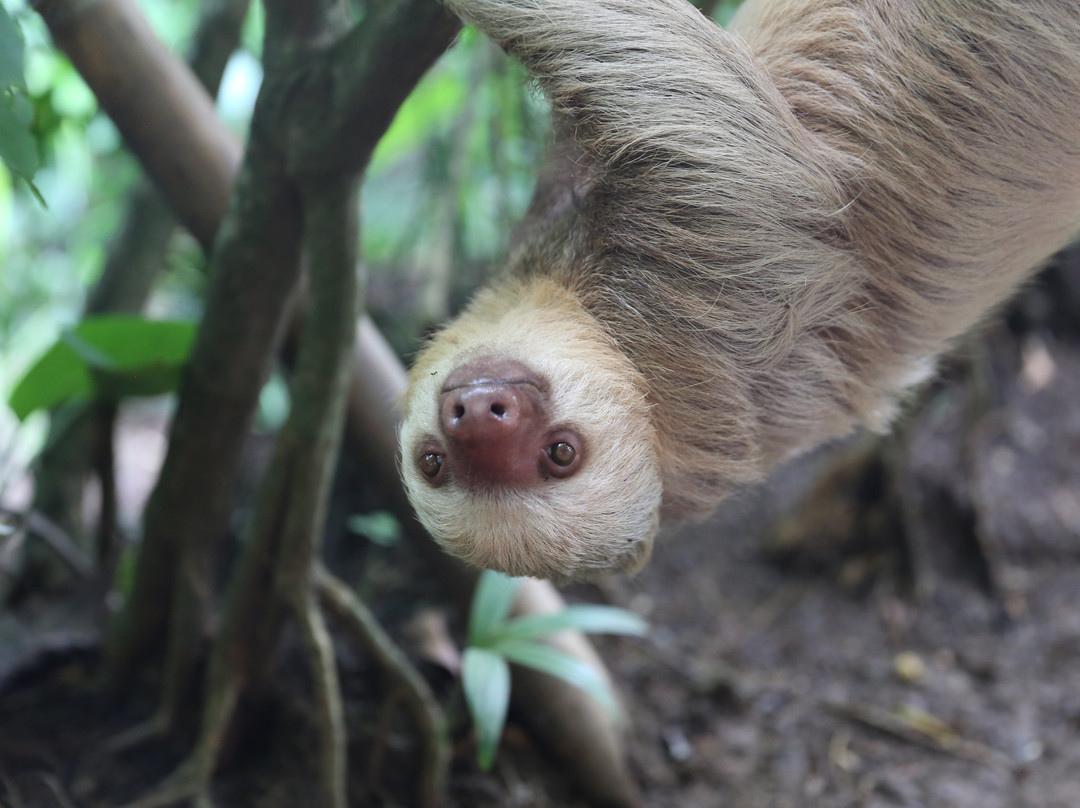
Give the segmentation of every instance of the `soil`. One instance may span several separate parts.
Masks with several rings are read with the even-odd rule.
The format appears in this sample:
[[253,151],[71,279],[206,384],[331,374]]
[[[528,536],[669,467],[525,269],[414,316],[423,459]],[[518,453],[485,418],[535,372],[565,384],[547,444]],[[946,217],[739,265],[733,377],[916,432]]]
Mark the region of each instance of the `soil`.
[[[736,520],[713,522],[661,546],[650,569],[636,581],[618,583],[619,599],[648,613],[654,628],[649,644],[603,641],[603,652],[629,696],[633,728],[630,755],[646,787],[647,805],[688,808],[751,807],[1076,808],[1080,800],[1080,540],[1065,552],[1028,546],[1007,558],[1011,598],[1023,599],[1023,614],[1011,618],[984,588],[965,580],[944,579],[921,603],[885,582],[865,591],[847,591],[833,579],[784,572],[762,559],[759,537]],[[754,501],[748,523],[772,509],[773,499],[764,495]],[[1010,497],[1037,497],[1039,492],[1018,479]]]
[[[796,462],[704,523],[659,540],[652,562],[638,577],[570,587],[568,598],[623,605],[647,617],[652,627],[646,639],[596,638],[624,698],[630,766],[648,808],[1077,808],[1080,804],[1080,411],[1080,348],[1043,315],[1031,318],[1029,301],[951,369],[950,380],[932,390],[893,446],[904,446],[894,478],[862,506],[887,514],[877,537],[837,527],[837,535],[801,535],[777,551],[775,525],[781,515],[829,508],[814,488],[848,449],[836,446]],[[182,739],[169,738],[112,755],[105,741],[150,714],[153,670],[118,707],[105,707],[85,696],[98,647],[95,624],[71,617],[93,611],[67,609],[58,629],[44,611],[19,614],[23,640],[36,638],[35,654],[16,652],[13,623],[0,626],[0,805],[9,808],[121,805],[167,773],[185,748]],[[304,806],[315,802],[309,781],[314,735],[307,712],[304,674],[293,644],[286,644],[273,700],[239,738],[214,791],[219,806]],[[494,772],[480,773],[453,677],[430,664],[424,669],[449,710],[456,729],[450,804],[456,808],[580,806],[582,798],[515,722],[509,726]],[[394,718],[370,663],[343,648],[354,806],[409,806],[415,754],[407,721]],[[420,607],[444,611],[431,584],[412,572],[405,550],[376,548],[366,555],[362,591],[398,637]],[[907,497],[900,508],[889,497],[897,490]]]

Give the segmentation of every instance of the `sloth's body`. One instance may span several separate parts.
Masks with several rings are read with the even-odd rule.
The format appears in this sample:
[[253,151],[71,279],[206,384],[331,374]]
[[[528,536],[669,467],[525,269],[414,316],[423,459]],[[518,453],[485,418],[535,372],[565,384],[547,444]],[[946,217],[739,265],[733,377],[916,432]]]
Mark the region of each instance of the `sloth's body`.
[[422,521],[455,555],[514,574],[569,578],[599,569],[632,569],[644,562],[659,522],[705,515],[726,495],[792,454],[861,425],[887,428],[903,392],[929,375],[936,357],[1072,236],[1080,223],[1080,4],[1069,0],[748,0],[727,34],[680,0],[447,0],[450,6],[524,61],[552,101],[561,131],[571,133],[578,160],[571,189],[530,229],[509,260],[511,278],[486,291],[422,353],[413,371],[401,440],[404,479]]

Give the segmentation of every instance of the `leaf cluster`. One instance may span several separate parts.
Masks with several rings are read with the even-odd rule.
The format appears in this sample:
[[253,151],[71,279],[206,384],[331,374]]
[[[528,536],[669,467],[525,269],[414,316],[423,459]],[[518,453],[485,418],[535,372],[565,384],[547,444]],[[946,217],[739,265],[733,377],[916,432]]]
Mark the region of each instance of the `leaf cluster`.
[[468,646],[463,657],[462,680],[467,703],[477,733],[478,761],[482,769],[489,770],[506,720],[511,686],[509,662],[515,663],[559,677],[587,692],[613,715],[619,711],[611,685],[598,669],[564,651],[543,642],[545,638],[566,630],[639,636],[646,632],[648,626],[639,616],[619,608],[597,605],[571,605],[557,612],[509,618],[520,580],[489,570],[481,574],[471,607],[468,631]]

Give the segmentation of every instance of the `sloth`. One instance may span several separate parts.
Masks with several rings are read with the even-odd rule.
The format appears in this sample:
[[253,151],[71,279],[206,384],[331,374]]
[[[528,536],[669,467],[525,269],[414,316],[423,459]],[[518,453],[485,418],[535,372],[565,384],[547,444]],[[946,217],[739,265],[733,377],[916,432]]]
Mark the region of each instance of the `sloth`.
[[638,570],[648,558],[659,527],[707,515],[721,500],[788,457],[861,426],[887,430],[906,391],[931,376],[938,356],[998,305],[1049,256],[1067,244],[1080,222],[1080,8],[1074,0],[748,0],[724,31],[683,0],[445,0],[450,8],[522,61],[552,104],[563,186],[541,183],[534,207],[544,212],[525,228],[499,277],[421,350],[410,375],[400,436],[402,479],[421,522],[448,551],[482,568],[559,580]]

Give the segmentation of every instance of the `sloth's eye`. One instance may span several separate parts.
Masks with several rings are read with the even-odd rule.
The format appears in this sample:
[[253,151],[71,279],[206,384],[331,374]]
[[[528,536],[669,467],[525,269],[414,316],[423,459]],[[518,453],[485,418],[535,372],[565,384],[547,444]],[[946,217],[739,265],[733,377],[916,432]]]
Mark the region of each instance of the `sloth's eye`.
[[418,466],[421,473],[427,478],[432,479],[437,476],[442,467],[443,459],[440,454],[433,452],[429,452],[422,455],[419,459]]
[[561,441],[554,444],[549,448],[548,452],[551,459],[555,464],[561,467],[567,467],[574,461],[576,454],[575,448],[570,444],[564,441]]

